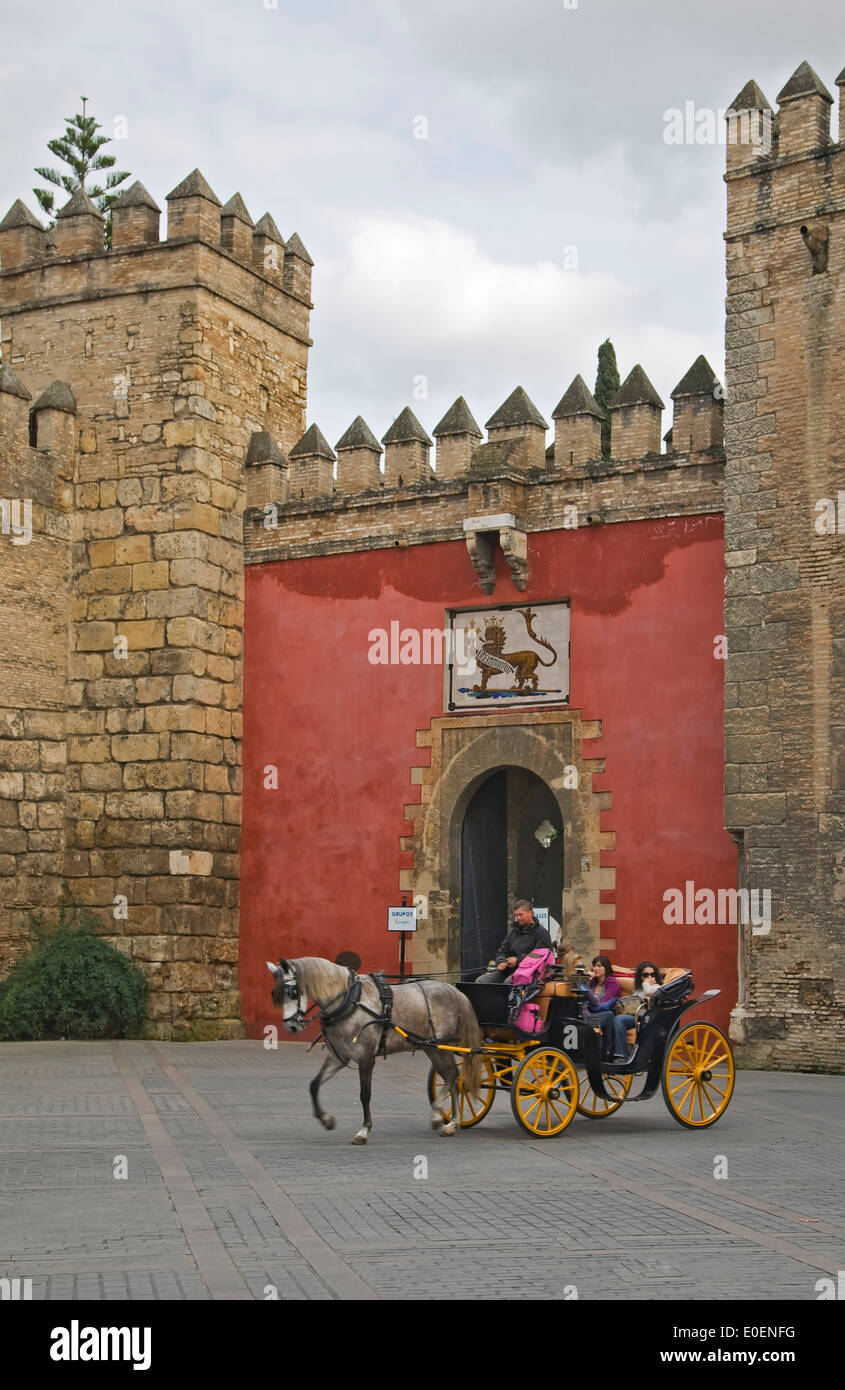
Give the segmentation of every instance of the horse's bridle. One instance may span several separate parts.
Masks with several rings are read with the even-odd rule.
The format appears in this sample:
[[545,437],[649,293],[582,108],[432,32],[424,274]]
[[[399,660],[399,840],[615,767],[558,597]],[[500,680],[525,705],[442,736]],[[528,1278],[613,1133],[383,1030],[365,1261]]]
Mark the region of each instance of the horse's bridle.
[[[297,1033],[303,1030],[311,1020],[307,1016],[319,1007],[315,1001],[306,1010],[302,1009],[302,993],[295,965],[280,960],[278,968],[282,975],[282,1005],[286,1001],[295,1001],[297,1005],[296,1011],[285,1019],[283,1015],[282,1025],[288,1032]],[[361,983],[355,972],[349,969],[347,986],[343,995],[329,1002],[328,1006],[320,1007],[319,1020],[323,1028],[339,1021],[351,1013],[358,1005],[361,992]],[[288,980],[286,966],[292,977]]]
[[[282,997],[280,1001],[283,1008],[285,1002],[295,1001],[297,1006],[295,1012],[286,1018],[283,1013],[282,1025],[286,1031],[297,1033],[303,1030],[309,1022],[308,1015],[317,1005],[313,1004],[306,1010],[302,1009],[302,994],[295,966],[281,959],[276,972],[277,978],[281,973],[282,981]],[[286,976],[289,970],[291,979]]]

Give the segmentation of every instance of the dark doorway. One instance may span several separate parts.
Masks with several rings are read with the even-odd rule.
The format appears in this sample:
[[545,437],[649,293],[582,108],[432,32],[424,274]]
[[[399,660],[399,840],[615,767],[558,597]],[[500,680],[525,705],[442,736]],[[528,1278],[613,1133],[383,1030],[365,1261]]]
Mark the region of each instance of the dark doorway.
[[514,768],[508,774],[509,788],[508,816],[513,829],[509,846],[511,859],[510,896],[528,898],[535,906],[548,908],[552,917],[561,922],[563,883],[563,827],[560,808],[549,786],[531,772]]
[[469,803],[462,826],[462,857],[461,970],[480,970],[492,958],[507,929],[514,899],[526,897],[538,907],[547,907],[558,923],[562,921],[563,867],[563,827],[560,809],[550,787],[527,769],[512,767],[493,773],[479,787]]
[[490,776],[476,791],[465,813],[462,829],[462,906],[461,971],[483,968],[493,955],[504,934],[504,925],[507,921],[507,771],[503,770]]

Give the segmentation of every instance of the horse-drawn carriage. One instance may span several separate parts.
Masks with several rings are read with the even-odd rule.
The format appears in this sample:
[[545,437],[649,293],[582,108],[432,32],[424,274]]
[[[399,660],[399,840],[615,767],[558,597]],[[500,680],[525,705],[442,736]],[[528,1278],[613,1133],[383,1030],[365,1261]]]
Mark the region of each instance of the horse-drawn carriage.
[[[460,983],[457,987],[471,1002],[483,1036],[481,1090],[472,1096],[459,1084],[459,1118],[462,1129],[479,1124],[490,1110],[497,1090],[509,1092],[513,1114],[522,1128],[536,1138],[562,1134],[577,1113],[592,1119],[605,1118],[627,1103],[650,1099],[659,1087],[673,1119],[685,1127],[697,1129],[712,1125],[725,1112],[733,1091],[735,1071],[730,1045],[722,1031],[710,1022],[681,1023],[683,1013],[720,993],[712,989],[695,998],[693,978],[688,970],[669,969],[647,1008],[638,1009],[635,1028],[628,1031],[629,1057],[625,1062],[603,1059],[601,1031],[582,1021],[579,991],[568,981],[547,983],[538,994],[544,1023],[541,1032],[522,1034],[509,1017],[507,984]],[[453,1105],[440,1075],[432,1066],[428,1080],[428,1098],[450,1120]],[[617,967],[624,1000],[633,987],[631,972]],[[635,1097],[630,1095],[635,1076],[644,1076],[645,1084]]]
[[[669,1111],[680,1124],[695,1129],[711,1125],[725,1112],[733,1091],[734,1065],[729,1043],[720,1029],[707,1022],[681,1023],[683,1013],[720,993],[711,989],[696,999],[690,971],[670,969],[629,1032],[629,1057],[623,1062],[603,1058],[601,1032],[582,1018],[577,979],[550,980],[537,987],[539,1030],[530,1034],[517,1028],[508,984],[465,982],[456,987],[438,980],[416,979],[391,987],[379,973],[357,976],[354,970],[315,956],[266,963],[274,979],[272,1001],[282,1010],[283,1026],[294,1035],[307,1027],[312,1010],[317,1008],[327,1055],[310,1086],[313,1114],[327,1130],[336,1124],[319,1103],[321,1084],[350,1063],[358,1067],[363,1123],[351,1143],[366,1144],[372,1129],[371,1082],[375,1058],[403,1051],[423,1051],[432,1064],[427,1086],[433,1126],[445,1137],[479,1123],[490,1110],[497,1090],[509,1091],[513,1112],[520,1126],[533,1137],[551,1137],[564,1131],[577,1112],[594,1120],[611,1114],[623,1104],[648,1099],[661,1087]],[[632,990],[632,973],[617,966],[624,999]],[[630,1096],[635,1075],[646,1079],[638,1095]]]

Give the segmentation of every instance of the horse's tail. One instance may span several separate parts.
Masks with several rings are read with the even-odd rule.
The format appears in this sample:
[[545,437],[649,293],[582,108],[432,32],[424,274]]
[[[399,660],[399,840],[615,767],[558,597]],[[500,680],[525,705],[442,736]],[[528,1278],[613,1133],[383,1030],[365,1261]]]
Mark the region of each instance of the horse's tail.
[[[480,1047],[482,1040],[481,1032],[475,1013],[469,1000],[465,995],[460,994],[459,1014],[460,1013],[458,1042],[460,1046],[476,1049]],[[480,1052],[474,1051],[464,1057],[462,1072],[464,1087],[467,1093],[476,1099],[479,1095],[482,1078],[482,1066]]]

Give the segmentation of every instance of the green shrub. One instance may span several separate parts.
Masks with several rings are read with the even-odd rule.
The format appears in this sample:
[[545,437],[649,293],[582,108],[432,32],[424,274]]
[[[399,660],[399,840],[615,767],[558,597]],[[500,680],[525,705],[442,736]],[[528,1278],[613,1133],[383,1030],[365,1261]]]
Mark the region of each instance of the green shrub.
[[36,943],[29,955],[19,961],[0,986],[0,1040],[120,1038],[139,1034],[144,1017],[148,984],[136,964],[94,933],[101,925],[95,916],[83,908],[63,909],[58,926],[48,932],[37,918],[30,919]]

